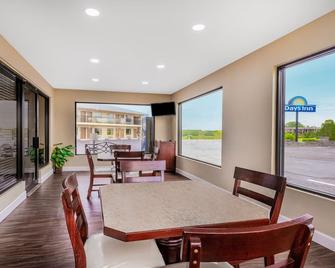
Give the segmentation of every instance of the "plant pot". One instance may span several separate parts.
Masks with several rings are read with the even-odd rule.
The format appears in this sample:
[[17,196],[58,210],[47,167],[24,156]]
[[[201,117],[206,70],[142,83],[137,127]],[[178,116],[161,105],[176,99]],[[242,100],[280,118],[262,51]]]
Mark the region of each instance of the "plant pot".
[[54,167],[54,174],[62,174],[62,169],[64,168],[60,167],[62,168],[58,168]]

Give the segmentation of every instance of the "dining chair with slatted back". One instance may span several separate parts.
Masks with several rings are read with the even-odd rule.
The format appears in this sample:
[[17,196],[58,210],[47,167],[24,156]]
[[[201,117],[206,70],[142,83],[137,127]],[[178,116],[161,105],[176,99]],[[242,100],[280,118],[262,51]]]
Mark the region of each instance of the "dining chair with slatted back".
[[[286,178],[281,176],[273,175],[256,171],[238,167],[236,166],[234,176],[235,180],[233,192],[234,195],[239,196],[240,194],[258,201],[267,205],[271,208],[270,213],[270,223],[277,223],[279,217],[284,195],[285,190],[286,186]],[[270,197],[268,196],[246,188],[241,186],[242,181],[261,186],[274,191],[274,197]]]
[[[164,172],[166,168],[166,164],[165,160],[158,160],[138,161],[134,161],[120,160],[120,170],[122,177],[122,183],[131,183],[154,182],[164,182]],[[129,173],[136,173],[136,175],[132,174],[128,176]]]
[[215,268],[232,267],[229,263],[238,263],[266,256],[278,254],[288,251],[289,253],[287,259],[281,261],[275,264],[267,267],[277,268],[282,267],[299,268],[303,267],[310,247],[314,230],[312,223],[313,217],[307,214],[291,221],[281,223],[262,226],[237,228],[188,228],[184,230],[183,239],[183,244],[182,263],[165,266],[167,268],[177,268],[181,267],[198,268],[204,267],[209,268]]
[[105,183],[95,183],[95,179],[99,179],[106,178],[110,179],[111,184],[113,181],[113,177],[112,173],[98,173],[95,171],[95,167],[93,157],[91,152],[90,149],[86,148],[86,156],[88,161],[89,169],[89,177],[90,177],[88,190],[87,195],[87,199],[90,199],[92,191],[98,191],[98,189],[94,187],[99,187],[105,185],[107,184]]
[[145,152],[143,151],[114,151],[115,167],[115,177],[117,181],[119,179],[120,169],[120,161],[123,160],[135,161],[138,160],[142,161],[144,158]]
[[100,233],[88,237],[88,225],[78,189],[78,184],[76,174],[71,174],[65,178],[62,184],[63,190],[61,197],[68,231],[73,249],[76,268],[80,268],[123,267],[146,267],[151,268],[156,267],[160,267],[164,265],[164,261],[154,240],[149,240],[130,242],[124,242],[104,235]]
[[86,268],[86,257],[84,248],[84,244],[88,237],[88,225],[85,213],[81,202],[80,195],[78,191],[78,184],[77,179],[75,174],[72,174],[64,180],[62,184],[63,188],[62,199],[63,207],[67,226],[71,242],[74,253],[76,268]]

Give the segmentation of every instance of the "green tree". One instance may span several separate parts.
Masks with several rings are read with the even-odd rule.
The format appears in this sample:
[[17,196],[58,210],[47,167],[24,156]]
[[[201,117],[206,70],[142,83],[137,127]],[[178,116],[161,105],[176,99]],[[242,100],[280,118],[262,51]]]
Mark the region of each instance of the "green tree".
[[335,124],[334,120],[330,119],[328,119],[323,122],[325,123],[322,123],[320,131],[320,135],[323,136],[329,137],[330,140],[335,140]]
[[[289,127],[292,128],[296,127],[296,122],[294,121],[290,121],[286,123],[285,126],[285,127]],[[304,126],[302,123],[298,122],[298,126],[299,128],[303,128]]]

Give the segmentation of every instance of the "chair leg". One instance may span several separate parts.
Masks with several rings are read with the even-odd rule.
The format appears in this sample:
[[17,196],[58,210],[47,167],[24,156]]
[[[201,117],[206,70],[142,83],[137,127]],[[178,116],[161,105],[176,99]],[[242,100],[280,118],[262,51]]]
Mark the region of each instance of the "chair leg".
[[234,268],[240,268],[240,265],[238,264],[233,265]]
[[269,266],[274,264],[275,261],[274,256],[267,256],[269,257],[264,257],[264,262],[265,266]]
[[93,186],[93,178],[94,177],[90,176],[90,181],[88,189],[87,198],[88,199],[90,199]]

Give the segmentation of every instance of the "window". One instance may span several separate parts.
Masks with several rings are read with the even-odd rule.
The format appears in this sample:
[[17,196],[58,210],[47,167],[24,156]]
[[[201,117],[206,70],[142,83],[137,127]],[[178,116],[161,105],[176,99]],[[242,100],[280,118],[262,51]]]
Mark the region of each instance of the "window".
[[286,176],[290,186],[331,197],[335,197],[335,85],[335,49],[331,49],[314,55],[284,66],[280,67],[278,73],[278,112],[277,157],[277,172],[282,175]]
[[17,169],[17,101],[16,86],[15,77],[13,76],[0,66],[0,193],[1,193],[16,183],[18,178]]
[[113,136],[113,129],[112,128],[108,128],[107,131],[107,135],[109,136]]
[[222,139],[223,137],[222,118],[223,90],[220,88],[206,94],[184,102],[179,104],[179,145],[178,147],[179,155],[197,160],[218,166],[221,166]]
[[153,145],[153,126],[151,114],[151,109],[150,105],[137,105],[115,104],[89,103],[76,103],[76,154],[84,154],[85,144],[90,144],[98,142],[107,142],[125,144],[131,144],[131,150],[136,151],[144,150],[150,152]]

